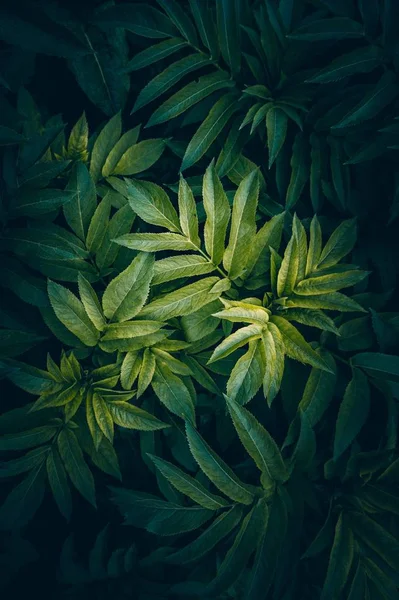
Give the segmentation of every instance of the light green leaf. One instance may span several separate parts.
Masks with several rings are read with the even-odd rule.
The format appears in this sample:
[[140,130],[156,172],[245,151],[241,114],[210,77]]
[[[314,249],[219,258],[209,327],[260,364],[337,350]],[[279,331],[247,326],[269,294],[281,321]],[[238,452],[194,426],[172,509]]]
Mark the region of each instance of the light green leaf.
[[217,596],[229,588],[238,578],[246,566],[251,556],[254,552],[257,544],[263,533],[266,529],[269,516],[269,512],[265,498],[261,498],[243,520],[234,542],[219,567],[216,577],[206,588],[206,595],[211,594]]
[[141,355],[137,352],[127,352],[122,363],[121,367],[121,371],[120,375],[121,385],[124,390],[130,390],[134,383],[137,378],[141,368],[142,360]]
[[66,428],[59,433],[57,440],[58,444],[58,449],[66,470],[72,482],[80,493],[96,508],[94,481],[92,474],[85,461],[78,441],[74,432]]
[[166,365],[158,362],[151,383],[154,391],[163,404],[174,414],[189,422],[195,422],[195,414],[193,402],[190,393],[188,389],[180,377],[176,376]]
[[306,260],[306,264],[305,275],[307,276],[313,272],[316,268],[319,263],[322,249],[322,233],[319,221],[318,222],[317,214],[313,216],[310,226],[310,231],[309,246]]
[[194,342],[199,340],[215,331],[221,321],[217,318],[213,317],[213,315],[222,305],[219,299],[212,302],[193,312],[190,315],[182,317],[181,322],[185,337],[190,342]]
[[178,216],[170,200],[164,190],[156,184],[149,182],[134,180],[126,180],[127,198],[132,209],[141,219],[150,224],[165,228],[172,232],[181,233]]
[[167,250],[181,251],[188,250],[195,250],[196,248],[187,238],[179,234],[173,233],[134,233],[132,234],[126,234],[114,240],[113,241],[117,244],[134,250],[138,250],[144,252],[155,252]]
[[94,392],[92,399],[93,408],[95,417],[98,425],[102,432],[108,440],[112,443],[114,433],[113,420],[109,410],[107,404],[100,394]]
[[253,238],[256,233],[256,226],[255,221],[259,190],[259,180],[258,171],[254,170],[241,182],[234,197],[229,240],[228,244],[223,256],[223,264],[229,275],[230,279],[235,279],[242,274],[246,267],[246,263],[248,240]]
[[397,356],[379,353],[367,352],[363,352],[355,355],[351,360],[351,364],[356,367],[360,367],[366,371],[366,373],[376,378],[395,382],[399,381],[399,357]]
[[151,116],[146,126],[147,127],[161,124],[175,118],[202,100],[219,90],[234,87],[234,83],[229,79],[228,74],[222,71],[218,71],[201,77],[197,80],[188,84],[174,94],[158,107]]
[[152,319],[165,321],[177,316],[188,315],[205,305],[217,299],[221,294],[223,290],[212,292],[215,285],[222,281],[217,277],[208,277],[183,287],[149,303],[140,313],[140,317],[144,317]]
[[181,166],[181,171],[183,171],[196,163],[202,157],[226,126],[230,118],[238,108],[237,105],[237,96],[234,94],[228,94],[223,96],[217,101],[188,144]]
[[198,232],[198,218],[195,200],[191,189],[181,174],[179,185],[178,194],[179,214],[179,218],[182,231],[187,238],[196,246],[200,248],[200,240]]
[[139,135],[140,129],[140,125],[124,133],[121,138],[117,141],[108,155],[102,168],[102,177],[108,177],[113,174],[116,166],[128,150],[130,148],[136,144]]
[[186,432],[191,452],[201,469],[217,488],[230,498],[238,502],[249,505],[253,500],[253,496],[246,485],[241,482],[222,459],[211,449],[190,422],[186,421]]
[[274,323],[269,323],[264,331],[262,335],[262,339],[264,350],[264,358],[265,366],[263,384],[263,393],[270,407],[280,388],[283,376],[285,363],[284,358],[285,352],[285,348],[281,332]]
[[120,322],[130,319],[138,314],[145,303],[148,296],[151,281],[153,274],[154,256],[147,253],[140,253],[132,262],[130,266],[109,283],[104,293],[102,301],[104,313],[107,318]]
[[95,327],[99,331],[103,331],[106,325],[101,306],[97,296],[92,286],[80,272],[78,276],[79,294],[87,315]]
[[195,502],[200,505],[211,510],[217,510],[228,505],[227,501],[221,497],[211,493],[200,483],[195,479],[184,472],[173,464],[158,457],[148,454],[148,455],[157,468],[176,489],[190,498]]
[[169,426],[158,419],[153,415],[142,409],[136,406],[123,401],[113,401],[108,403],[108,407],[115,424],[128,429],[135,429],[143,431],[153,431],[163,429]]
[[284,222],[285,212],[279,213],[266,222],[256,234],[252,241],[248,252],[248,256],[246,268],[246,272],[243,277],[247,278],[252,272],[257,273],[258,271],[258,266],[262,269],[262,273],[266,270],[270,253],[269,247],[276,249],[279,249]]
[[[214,265],[201,256],[193,254],[189,255],[172,256],[155,262],[154,269],[154,277],[152,281],[152,285],[160,284],[184,277],[192,277],[209,273],[215,270]],[[154,234],[158,236],[159,234]]]
[[327,572],[321,596],[321,600],[327,600],[331,598],[338,598],[342,592],[347,581],[353,560],[354,552],[354,541],[353,534],[349,526],[346,516],[342,512],[336,526],[334,540],[330,555]]
[[99,337],[99,333],[89,318],[82,303],[78,299],[70,290],[54,282],[48,281],[48,292],[50,301],[53,309],[56,315],[63,325],[83,342],[87,346],[91,347],[97,344]]
[[229,300],[223,298],[219,298],[225,307],[225,309],[214,313],[213,316],[235,323],[245,323],[265,325],[269,320],[269,316],[270,312],[261,305],[251,304],[250,302]]
[[383,59],[383,54],[381,49],[377,46],[372,45],[368,45],[343,55],[334,60],[331,64],[309,79],[309,83],[326,83],[340,80],[346,77],[353,75],[370,72],[380,65]]
[[233,368],[227,383],[227,395],[234,400],[243,405],[250,401],[258,391],[262,385],[265,367],[259,341],[250,341],[248,350],[237,362]]
[[320,357],[305,340],[298,330],[284,318],[277,316],[271,316],[270,321],[276,325],[280,332],[282,337],[286,353],[289,357],[304,363],[328,372],[332,372],[330,368]]
[[85,240],[89,225],[97,206],[97,198],[96,189],[93,180],[86,167],[82,162],[77,162],[74,167],[69,180],[66,190],[70,191],[73,195],[71,201],[66,204],[63,209],[65,218],[68,224],[74,232],[81,240]]
[[215,170],[214,162],[212,161],[205,173],[203,180],[203,202],[206,215],[204,230],[205,247],[214,265],[218,265],[221,261],[223,257],[226,232],[230,217],[230,206],[221,182]]
[[205,55],[197,53],[185,57],[177,61],[170,65],[163,71],[152,79],[141,91],[138,96],[131,112],[135,112],[154,100],[158,98],[177,83],[184,77],[190,73],[203,67],[210,64],[209,58]]
[[114,168],[111,174],[118,175],[133,175],[149,169],[161,156],[165,148],[165,141],[161,139],[148,139],[134,145],[130,146],[122,156]]
[[142,335],[131,338],[126,338],[111,340],[100,340],[100,348],[106,352],[111,353],[117,351],[123,352],[136,351],[152,346],[156,343],[165,339],[172,332],[163,331],[159,331],[154,333]]
[[118,256],[120,248],[114,241],[117,237],[130,232],[135,219],[135,215],[128,204],[125,204],[112,216],[106,229],[105,235],[100,248],[99,249],[96,254],[96,264],[100,270],[104,269],[113,265]]
[[350,287],[362,281],[368,274],[369,272],[353,269],[351,270],[333,273],[326,275],[322,275],[321,273],[303,280],[298,283],[295,288],[295,293],[301,295],[309,296],[323,294],[331,292],[335,292],[341,288]]
[[369,413],[370,403],[370,391],[367,378],[359,369],[353,369],[352,378],[346,389],[339,411],[336,425],[334,443],[334,460],[338,459],[353,441],[361,430],[367,419]]
[[289,478],[289,474],[277,445],[273,439],[267,431],[251,413],[237,402],[226,396],[225,397],[234,426],[242,443],[262,474],[262,482],[268,486],[275,481],[284,482]]
[[177,52],[188,45],[185,40],[176,37],[176,38],[167,39],[157,44],[151,46],[136,54],[128,64],[126,68],[126,72],[136,71],[143,68],[151,65]]
[[268,165],[270,169],[277,157],[284,143],[286,137],[288,120],[284,111],[277,107],[273,107],[267,112],[266,119],[267,138],[268,142],[269,158]]
[[164,560],[169,563],[178,565],[200,560],[199,559],[211,550],[235,528],[242,518],[242,510],[238,505],[228,511],[224,512],[197,538],[192,542],[178,551],[168,555]]
[[155,371],[156,365],[156,361],[154,353],[148,347],[144,351],[141,367],[138,379],[137,394],[137,398],[139,398],[149,386],[153,378]]
[[261,337],[264,326],[265,325],[253,324],[238,329],[238,330],[223,340],[214,350],[211,357],[207,363],[211,363],[224,358],[236,350],[252,341],[257,340]]
[[110,195],[107,194],[98,205],[90,222],[90,223],[86,239],[86,246],[88,251],[93,252],[97,252],[101,247],[107,230],[110,213],[111,210]]
[[331,235],[324,248],[317,263],[317,269],[325,269],[335,265],[352,250],[357,238],[357,234],[356,219],[351,219],[342,222],[334,231]]
[[117,114],[110,119],[100,132],[94,143],[91,154],[90,167],[90,175],[95,183],[100,179],[103,167],[109,154],[119,139],[122,131],[121,115],[119,111]]
[[293,232],[285,250],[284,256],[279,269],[277,279],[277,293],[278,297],[287,296],[291,294],[297,281],[299,262],[299,253],[297,236]]
[[107,341],[121,339],[129,339],[154,333],[160,329],[164,324],[163,322],[159,321],[135,320],[137,321],[127,321],[119,323],[114,323],[107,326],[105,333],[102,338],[102,341]]
[[47,458],[46,465],[48,481],[55,501],[62,515],[69,521],[72,510],[72,501],[66,473],[60,457],[56,447],[53,447]]

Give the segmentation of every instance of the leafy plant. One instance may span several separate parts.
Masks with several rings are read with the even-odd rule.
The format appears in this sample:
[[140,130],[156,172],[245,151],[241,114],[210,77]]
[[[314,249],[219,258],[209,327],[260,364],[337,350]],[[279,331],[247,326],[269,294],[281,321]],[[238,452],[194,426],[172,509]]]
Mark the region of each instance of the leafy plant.
[[396,304],[398,250],[395,227],[398,214],[397,141],[398,76],[397,43],[398,7],[390,0],[183,0],[161,0],[148,4],[124,1],[99,3],[6,3],[0,10],[0,153],[2,178],[0,185],[0,379],[3,390],[0,420],[0,475],[4,499],[0,507],[0,561],[5,595],[20,597],[24,581],[44,597],[81,598],[137,597],[141,600],[173,598],[355,600],[396,598],[398,587],[398,481],[399,315]]

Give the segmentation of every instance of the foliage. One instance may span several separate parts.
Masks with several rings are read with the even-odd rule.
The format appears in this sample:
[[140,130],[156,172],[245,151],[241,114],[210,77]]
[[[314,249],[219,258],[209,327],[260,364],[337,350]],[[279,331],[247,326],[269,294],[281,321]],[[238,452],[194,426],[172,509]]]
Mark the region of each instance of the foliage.
[[[5,590],[18,597],[18,570],[40,589],[46,580],[50,597],[80,598],[136,597],[140,600],[176,598],[353,600],[395,598],[399,587],[398,482],[399,314],[396,309],[398,186],[397,170],[398,68],[398,6],[390,0],[203,0],[58,4],[46,1],[36,5],[7,2],[0,10],[0,64],[1,228],[0,379],[4,390],[0,421],[0,476],[5,485],[0,520],[4,541],[0,554]],[[47,71],[60,79],[48,82]]]

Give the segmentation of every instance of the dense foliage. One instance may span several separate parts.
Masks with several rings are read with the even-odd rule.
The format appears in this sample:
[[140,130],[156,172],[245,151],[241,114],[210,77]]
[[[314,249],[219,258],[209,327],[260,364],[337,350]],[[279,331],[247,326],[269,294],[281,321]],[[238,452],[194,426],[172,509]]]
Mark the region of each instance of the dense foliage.
[[81,6],[44,0],[36,3],[5,2],[0,9],[0,152],[2,172],[0,191],[0,375],[3,393],[0,420],[0,475],[2,482],[0,569],[6,596],[21,597],[26,583],[44,598],[134,598],[152,600],[199,598],[257,600],[384,600],[397,598],[399,583],[399,459],[397,451],[399,382],[399,314],[396,302],[398,251],[399,5],[395,0],[163,0],[152,2],[81,2]]

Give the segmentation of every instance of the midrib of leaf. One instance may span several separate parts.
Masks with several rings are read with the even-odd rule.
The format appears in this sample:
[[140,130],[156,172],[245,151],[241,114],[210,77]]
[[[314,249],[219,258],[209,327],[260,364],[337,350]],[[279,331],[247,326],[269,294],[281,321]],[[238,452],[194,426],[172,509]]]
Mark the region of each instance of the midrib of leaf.
[[[90,328],[82,319],[76,312],[73,307],[72,307],[67,304],[67,306],[73,313],[77,318],[78,320],[85,328],[90,334],[91,335],[93,335],[93,331]],[[94,328],[94,325],[93,326]]]
[[246,430],[247,433],[255,447],[259,454],[266,469],[266,471],[270,478],[270,479],[274,480],[270,472],[269,466],[267,464],[263,455],[263,454],[257,444],[251,433],[252,429],[252,427],[250,430]]
[[[190,96],[190,100],[194,98],[199,95],[203,94],[206,90],[213,88],[211,87],[216,87],[220,85],[221,81],[216,81],[218,82],[213,82],[204,87],[201,87],[201,89],[194,93]],[[187,99],[188,98],[184,99],[180,102],[176,104],[174,104],[173,108],[175,109],[184,104],[187,100]],[[228,81],[227,79],[226,82]]]
[[[181,414],[184,415],[186,414],[186,410],[187,406],[183,403],[181,401],[169,384],[167,379],[162,372],[158,369],[158,375],[162,375],[161,376],[167,387],[171,393],[171,395],[175,398],[177,403],[180,408],[183,408]],[[194,408],[191,406],[190,404],[190,408]]]
[[225,109],[219,116],[218,118],[210,128],[206,134],[204,136],[202,141],[197,147],[197,148],[203,146],[205,141],[206,141],[209,136],[218,123],[222,118],[226,112],[228,112],[231,108],[231,104],[229,104]]
[[85,31],[83,31],[84,36],[90,48],[96,63],[107,94],[111,105],[113,110],[116,111],[115,106],[107,83],[105,77],[102,67],[98,59],[97,54],[92,45],[89,37]]
[[174,473],[174,477],[175,476],[181,480],[190,487],[197,492],[201,494],[206,498],[212,502],[218,504],[221,508],[225,508],[225,505],[220,503],[217,499],[218,498],[210,496],[205,492],[207,492],[206,488],[202,489],[197,488],[190,480],[186,480],[178,473]]
[[335,72],[341,71],[351,67],[365,63],[372,62],[376,61],[376,57],[371,57],[373,58],[369,58],[358,61],[356,61],[340,67],[337,67],[325,73],[320,73],[320,76],[331,75]]
[[[135,285],[135,292],[140,292],[142,287],[143,287],[143,284],[139,285],[137,282],[139,278],[138,276],[137,276],[130,287],[123,296],[118,306],[114,312],[111,319],[112,320],[132,290]],[[139,274],[141,273],[142,269],[140,269]],[[144,275],[140,278],[143,279]]]

